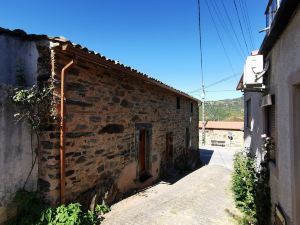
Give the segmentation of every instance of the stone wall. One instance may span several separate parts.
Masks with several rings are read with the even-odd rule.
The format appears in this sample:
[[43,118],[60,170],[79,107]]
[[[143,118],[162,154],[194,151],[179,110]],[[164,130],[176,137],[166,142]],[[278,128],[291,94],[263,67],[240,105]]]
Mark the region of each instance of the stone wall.
[[[180,95],[132,76],[125,68],[111,68],[106,60],[102,60],[99,65],[85,61],[80,58],[66,71],[66,197],[67,201],[80,200],[90,201],[95,194],[102,195],[109,190],[111,199],[117,197],[113,194],[126,192],[132,189],[148,186],[159,177],[161,167],[166,147],[166,133],[173,132],[174,160],[185,152],[186,140],[186,127],[190,132],[190,149],[198,149],[198,102]],[[54,204],[59,203],[59,133],[55,129],[46,133],[42,143],[43,149],[40,166],[40,183],[47,199]],[[150,128],[149,137],[149,171],[152,177],[145,182],[140,182],[138,178],[138,161],[137,148],[138,130],[135,128],[141,125],[145,125]],[[55,67],[53,76],[56,87],[54,94],[59,100],[60,88],[60,74],[62,67],[68,63],[71,59],[68,55],[57,50],[53,52],[55,61]],[[180,97],[180,109],[176,108],[176,97]],[[193,106],[194,112],[191,114],[191,102]]]
[[[243,149],[244,136],[244,132],[242,131],[222,130],[218,130],[206,129],[205,132],[205,141],[206,145],[210,146],[214,145],[214,141],[218,141],[220,145],[224,143],[224,146],[221,147],[237,147],[241,149]],[[233,138],[230,142],[228,136],[230,132]],[[201,135],[202,131],[200,129],[200,134],[198,135]]]

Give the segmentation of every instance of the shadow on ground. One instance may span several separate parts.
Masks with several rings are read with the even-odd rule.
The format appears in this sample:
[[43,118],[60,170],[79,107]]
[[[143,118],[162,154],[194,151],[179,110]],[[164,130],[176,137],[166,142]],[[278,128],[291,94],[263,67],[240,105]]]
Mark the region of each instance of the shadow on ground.
[[200,149],[200,158],[203,164],[205,165],[209,164],[210,161],[214,153],[214,151],[212,150],[204,149]]
[[198,149],[200,150],[194,150],[192,156],[188,156],[187,158],[181,160],[183,161],[181,162],[186,161],[179,166],[174,166],[169,168],[162,174],[161,175],[159,179],[155,181],[152,185],[147,187],[143,189],[135,189],[131,190],[128,192],[123,194],[123,196],[117,201],[125,199],[135,194],[142,193],[154,187],[163,183],[165,184],[172,185],[174,184],[188,175],[193,172],[199,169],[204,165],[206,165],[202,162],[202,158],[200,156],[200,152],[203,150]]

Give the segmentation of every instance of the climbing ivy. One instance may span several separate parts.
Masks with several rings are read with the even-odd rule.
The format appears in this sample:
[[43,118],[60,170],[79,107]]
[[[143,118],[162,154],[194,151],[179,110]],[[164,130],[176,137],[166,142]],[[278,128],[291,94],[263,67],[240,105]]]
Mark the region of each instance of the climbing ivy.
[[[24,189],[36,163],[40,145],[39,137],[42,130],[48,123],[49,119],[55,118],[54,108],[52,106],[52,95],[53,87],[47,84],[34,85],[30,87],[28,87],[26,82],[25,75],[24,63],[19,60],[16,65],[16,84],[17,88],[15,88],[11,97],[12,102],[16,107],[17,113],[13,114],[17,122],[23,122],[29,126],[31,131],[31,149],[32,161],[30,170],[24,183],[23,188]],[[33,142],[35,136],[37,140],[37,146],[35,149]]]
[[13,97],[13,101],[18,108],[18,112],[13,116],[19,121],[24,121],[29,124],[34,131],[40,131],[42,127],[42,122],[46,120],[45,116],[49,114],[49,108],[47,107],[50,103],[51,88],[45,86],[40,88],[35,85],[29,88],[16,88]]

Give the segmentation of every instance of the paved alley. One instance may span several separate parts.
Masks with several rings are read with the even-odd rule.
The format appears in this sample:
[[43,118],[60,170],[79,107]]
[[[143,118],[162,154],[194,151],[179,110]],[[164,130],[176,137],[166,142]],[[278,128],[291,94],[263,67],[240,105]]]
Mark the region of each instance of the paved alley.
[[[233,151],[229,150],[224,152],[219,150],[207,152],[207,150],[200,153],[205,154],[209,164],[191,173],[173,184],[162,182],[122,201],[112,206],[112,211],[105,215],[104,225],[130,224],[135,225],[149,224],[164,225],[186,224],[191,225],[230,225],[235,223],[226,211],[236,213],[233,202],[230,189],[231,170],[230,170]],[[208,153],[212,153],[209,157]]]

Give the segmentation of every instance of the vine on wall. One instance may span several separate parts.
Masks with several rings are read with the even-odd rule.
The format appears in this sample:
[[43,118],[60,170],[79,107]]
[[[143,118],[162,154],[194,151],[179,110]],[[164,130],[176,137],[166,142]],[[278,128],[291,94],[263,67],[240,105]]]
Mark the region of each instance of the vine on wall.
[[[14,89],[12,96],[12,101],[17,109],[17,113],[14,114],[14,116],[18,122],[23,122],[30,126],[31,142],[31,147],[32,161],[30,171],[24,183],[23,188],[24,189],[32,172],[37,160],[38,154],[40,147],[40,133],[47,124],[50,115],[53,119],[55,116],[54,111],[51,106],[52,93],[53,87],[47,84],[35,85],[28,87],[26,86],[26,82],[24,70],[24,64],[20,62],[16,64],[16,80],[17,88]],[[37,146],[35,149],[33,142],[35,136],[37,142]]]

